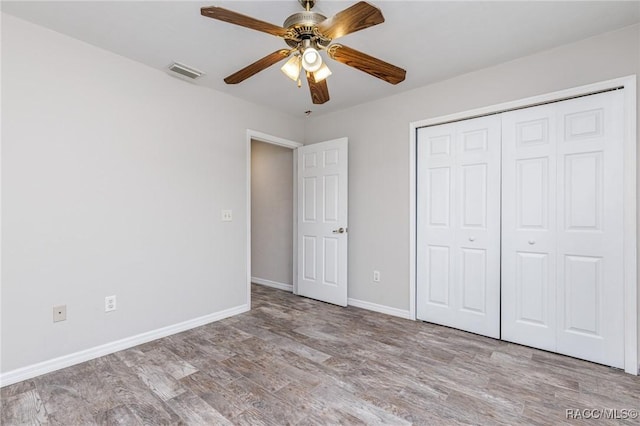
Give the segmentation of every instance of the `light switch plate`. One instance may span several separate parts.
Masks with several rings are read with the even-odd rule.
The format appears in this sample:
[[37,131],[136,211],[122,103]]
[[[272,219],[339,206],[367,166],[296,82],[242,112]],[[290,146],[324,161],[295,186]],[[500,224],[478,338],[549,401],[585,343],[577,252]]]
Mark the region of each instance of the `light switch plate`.
[[221,220],[224,222],[229,222],[233,220],[232,214],[232,210],[222,210],[221,213]]

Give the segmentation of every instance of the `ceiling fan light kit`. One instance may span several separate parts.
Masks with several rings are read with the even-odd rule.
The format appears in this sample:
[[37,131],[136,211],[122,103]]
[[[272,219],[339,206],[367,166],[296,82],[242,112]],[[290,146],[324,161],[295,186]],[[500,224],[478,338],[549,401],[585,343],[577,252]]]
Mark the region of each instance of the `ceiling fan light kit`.
[[302,65],[305,70],[310,72],[314,72],[320,69],[322,63],[322,59],[318,51],[312,47],[308,47],[304,49],[302,56]]
[[345,35],[385,22],[380,9],[368,3],[361,1],[329,18],[317,12],[310,11],[316,2],[312,0],[298,0],[306,11],[295,13],[287,18],[282,27],[231,11],[217,6],[203,7],[200,12],[203,16],[230,23],[270,34],[284,39],[289,48],[276,51],[249,65],[224,79],[227,84],[237,84],[282,60],[291,56],[281,69],[284,74],[301,85],[299,78],[303,68],[305,70],[313,104],[321,104],[330,100],[326,79],[332,74],[319,52],[325,50],[330,58],[392,84],[397,84],[405,79],[406,70],[341,44],[330,44],[334,40]]
[[301,58],[299,54],[295,54],[281,67],[281,71],[288,77],[294,81],[298,80],[301,70],[302,65],[301,62]]
[[317,71],[313,72],[315,82],[319,82],[324,80],[331,75],[332,75],[332,73],[328,66],[323,62],[319,69]]

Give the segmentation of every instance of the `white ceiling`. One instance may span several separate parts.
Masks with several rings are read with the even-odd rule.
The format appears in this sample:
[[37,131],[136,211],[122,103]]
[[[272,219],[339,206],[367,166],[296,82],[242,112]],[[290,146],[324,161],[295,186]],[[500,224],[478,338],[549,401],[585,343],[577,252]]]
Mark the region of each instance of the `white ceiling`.
[[[298,116],[311,109],[315,115],[344,108],[387,96],[581,39],[640,22],[640,1],[562,2],[513,1],[509,2],[384,1],[370,0],[382,10],[387,22],[338,39],[344,44],[407,69],[407,80],[394,86],[332,60],[327,61],[334,74],[328,79],[331,100],[323,105],[312,105],[305,81],[300,89],[280,72],[278,64],[237,85],[225,85],[223,78],[267,54],[284,47],[286,43],[277,37],[201,16],[199,7],[217,5],[282,26],[286,16],[303,9],[296,0],[278,1],[207,1],[105,1],[101,2],[71,1],[18,2],[2,1],[3,11],[159,69],[164,69],[175,60],[207,73],[196,83]],[[318,0],[314,9],[329,17],[357,1]]]

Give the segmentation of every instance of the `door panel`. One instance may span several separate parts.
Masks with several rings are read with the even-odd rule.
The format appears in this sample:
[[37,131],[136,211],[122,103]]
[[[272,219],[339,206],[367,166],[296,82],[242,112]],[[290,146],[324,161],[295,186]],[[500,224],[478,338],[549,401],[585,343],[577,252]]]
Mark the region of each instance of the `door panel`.
[[302,200],[303,211],[302,220],[306,223],[312,223],[316,221],[316,187],[317,177],[305,177],[303,181],[302,189],[303,193],[301,198]]
[[324,218],[324,222],[337,224],[339,215],[338,209],[339,205],[339,175],[328,175],[323,177],[323,186]]
[[457,182],[453,183],[456,189],[455,207],[456,224],[455,243],[458,253],[454,261],[456,271],[454,291],[461,329],[496,338],[500,337],[500,163],[501,144],[500,116],[488,116],[455,123],[457,148],[455,163]]
[[557,153],[558,157],[558,224],[557,245],[559,258],[557,276],[558,322],[557,326],[558,338],[557,352],[620,368],[624,368],[623,231],[623,124],[623,91],[619,90],[557,103],[558,133]]
[[417,315],[419,319],[446,325],[493,337],[499,337],[499,244],[499,217],[500,159],[499,118],[492,116],[418,130],[418,227]]
[[517,252],[515,285],[516,299],[516,321],[529,324],[535,326],[549,327],[548,308],[547,303],[549,292],[549,271],[548,267],[549,259],[547,254],[535,253],[527,253]]
[[486,281],[487,276],[486,265],[486,250],[466,248],[462,250],[462,266],[461,270],[462,274],[461,284],[462,292],[462,302],[461,309],[467,311],[474,312],[480,314],[486,314],[486,307],[485,303],[486,299],[487,282]]
[[430,226],[440,226],[446,228],[450,227],[450,195],[451,191],[450,178],[450,168],[446,167],[441,167],[428,170],[428,180],[429,188],[426,197],[428,197],[428,222]]
[[428,302],[441,305],[448,307],[450,298],[450,276],[451,263],[449,251],[449,247],[428,246],[428,266],[429,274],[427,278],[429,286]]
[[343,306],[347,306],[347,233],[348,219],[347,215],[348,185],[348,145],[347,138],[310,145],[298,148],[298,195],[299,199],[298,222],[298,294],[304,296]]
[[555,212],[556,208],[555,147],[556,138],[554,106],[547,105],[502,114],[502,284],[501,322],[502,328],[502,339],[553,351],[556,346],[556,306],[555,277],[556,241],[555,237],[556,225]]
[[323,257],[322,262],[324,266],[323,277],[323,284],[338,286],[339,243],[338,238],[332,237],[323,237]]
[[462,167],[462,184],[460,189],[462,192],[462,215],[463,220],[461,226],[465,228],[473,228],[486,229],[487,219],[487,208],[486,204],[487,198],[487,164],[475,164]]
[[601,337],[600,325],[602,321],[599,303],[602,299],[602,258],[583,256],[571,256],[567,255],[564,262],[565,278],[565,303],[563,307],[565,330],[572,333],[585,333],[594,336]]
[[548,229],[549,209],[548,203],[549,199],[549,158],[528,158],[516,161],[516,190],[517,188],[516,201],[516,225],[518,229],[534,229],[543,230]]
[[303,253],[303,267],[301,268],[302,274],[303,279],[308,280],[316,280],[316,237],[312,236],[305,235],[303,238],[303,243],[302,247]]

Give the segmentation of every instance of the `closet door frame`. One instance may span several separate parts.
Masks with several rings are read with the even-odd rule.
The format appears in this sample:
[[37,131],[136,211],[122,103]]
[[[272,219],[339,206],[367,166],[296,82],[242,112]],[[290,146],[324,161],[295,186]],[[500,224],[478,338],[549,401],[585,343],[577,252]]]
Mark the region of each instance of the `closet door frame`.
[[620,88],[624,88],[624,186],[623,190],[624,198],[624,238],[623,247],[624,269],[624,324],[625,352],[624,368],[626,373],[638,375],[639,370],[640,332],[638,324],[637,237],[636,180],[636,145],[637,141],[636,130],[637,123],[636,100],[636,75],[624,77],[595,83],[509,102],[503,103],[443,116],[431,118],[410,123],[409,154],[409,169],[410,173],[409,192],[409,228],[410,260],[409,271],[410,313],[412,319],[416,320],[416,230],[417,224],[416,211],[417,193],[416,195],[417,128],[442,124],[554,102]]

